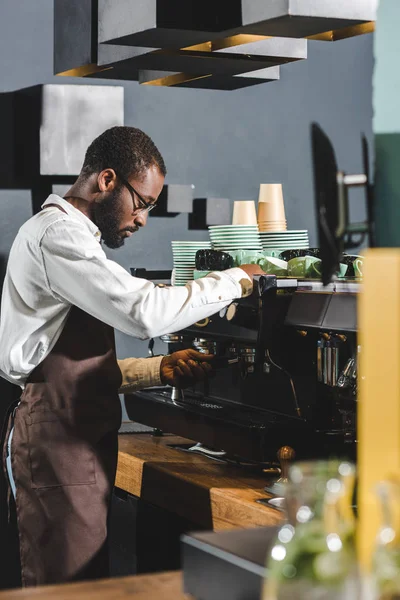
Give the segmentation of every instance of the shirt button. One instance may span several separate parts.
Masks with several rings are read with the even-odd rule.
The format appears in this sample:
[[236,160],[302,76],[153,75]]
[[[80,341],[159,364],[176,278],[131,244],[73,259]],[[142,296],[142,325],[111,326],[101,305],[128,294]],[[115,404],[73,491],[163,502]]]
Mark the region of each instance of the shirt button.
[[222,296],[219,296],[218,299],[221,300],[222,300]]

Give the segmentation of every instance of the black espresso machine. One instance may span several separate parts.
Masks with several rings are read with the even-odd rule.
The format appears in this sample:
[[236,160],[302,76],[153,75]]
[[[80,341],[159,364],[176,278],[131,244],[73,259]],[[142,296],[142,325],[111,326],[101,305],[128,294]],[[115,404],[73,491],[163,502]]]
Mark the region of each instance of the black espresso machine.
[[181,390],[169,387],[149,388],[124,397],[129,418],[163,432],[173,433],[194,440],[219,454],[235,460],[265,463],[276,461],[278,451],[285,446],[292,448],[296,457],[347,456],[354,459],[356,450],[357,328],[356,300],[359,287],[357,282],[333,282],[324,287],[319,281],[276,278],[272,275],[255,276],[255,292],[253,296],[236,301],[220,312],[183,330],[162,337],[168,352],[190,347],[204,353],[212,353],[218,357],[215,376],[205,383],[199,383],[192,389]]
[[[311,138],[314,172],[315,205],[322,272],[321,280],[286,278],[264,275],[254,277],[255,293],[251,296],[234,302],[221,312],[186,329],[163,337],[168,352],[188,347],[217,355],[220,364],[215,376],[205,385],[198,384],[195,389],[183,390],[168,387],[147,389],[125,397],[128,416],[133,420],[161,431],[181,435],[209,448],[213,454],[244,462],[267,463],[276,461],[277,453],[280,458],[319,458],[331,456],[356,459],[357,365],[360,352],[357,336],[357,296],[361,290],[361,282],[354,279],[338,279],[336,275],[345,251],[360,246],[368,236],[370,246],[374,246],[373,207],[373,190],[370,182],[368,148],[364,135],[362,139],[363,174],[349,175],[338,169],[334,150],[328,137],[317,123],[311,125]],[[365,191],[367,219],[364,223],[350,223],[348,196],[350,188],[362,186]],[[149,273],[132,269],[132,274],[151,279],[169,277],[169,273]]]

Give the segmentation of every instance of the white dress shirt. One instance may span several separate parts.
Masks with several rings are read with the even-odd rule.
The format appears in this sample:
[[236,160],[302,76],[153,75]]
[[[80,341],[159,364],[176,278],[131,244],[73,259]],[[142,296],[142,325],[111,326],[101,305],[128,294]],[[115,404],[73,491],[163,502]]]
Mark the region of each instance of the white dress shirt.
[[[242,296],[242,281],[252,281],[240,267],[214,273],[181,287],[173,286],[160,287],[147,280],[133,277],[117,263],[108,259],[100,243],[101,235],[96,225],[81,212],[59,196],[52,194],[43,205],[44,210],[30,218],[20,229],[11,248],[2,294],[0,320],[0,375],[23,388],[29,373],[50,353],[61,333],[72,304],[124,333],[143,339],[177,331],[219,311],[234,299]],[[124,378],[123,386],[143,387],[158,381],[160,357],[152,359],[136,359],[136,363],[119,361]],[[63,208],[51,207],[45,208],[49,204],[55,204]]]

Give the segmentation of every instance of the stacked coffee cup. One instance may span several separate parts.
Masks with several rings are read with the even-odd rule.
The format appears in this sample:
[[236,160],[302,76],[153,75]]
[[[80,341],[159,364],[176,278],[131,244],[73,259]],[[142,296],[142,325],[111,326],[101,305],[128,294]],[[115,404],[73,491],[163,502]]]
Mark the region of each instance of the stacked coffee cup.
[[266,232],[287,231],[287,226],[282,189],[282,184],[278,183],[272,183],[268,184],[260,184],[258,203],[258,212],[257,219],[260,232]]

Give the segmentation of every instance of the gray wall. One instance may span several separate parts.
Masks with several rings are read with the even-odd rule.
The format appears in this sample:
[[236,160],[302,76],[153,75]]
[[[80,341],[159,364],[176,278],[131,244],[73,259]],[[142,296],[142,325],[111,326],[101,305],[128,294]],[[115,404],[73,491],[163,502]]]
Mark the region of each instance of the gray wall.
[[[263,182],[282,182],[289,229],[308,228],[312,244],[316,244],[310,138],[310,122],[317,121],[333,140],[340,168],[354,173],[361,168],[360,136],[363,131],[372,142],[372,34],[335,43],[309,42],[309,59],[281,67],[281,81],[230,92],[164,88],[141,86],[134,82],[125,83],[125,124],[139,127],[151,136],[163,154],[168,168],[167,182],[195,184],[196,197],[217,196],[233,199],[257,199],[259,184]],[[61,78],[52,76],[52,0],[0,0],[0,93],[43,83],[88,83],[88,80]],[[187,231],[187,214],[174,218],[150,218],[147,228],[136,235],[121,250],[108,252],[109,256],[127,268],[134,265],[152,268],[172,268],[170,239],[207,239],[207,232]],[[0,256],[6,257],[12,238],[20,224],[30,215],[29,193],[0,190]],[[117,334],[119,357],[146,354],[148,344]],[[354,216],[359,217],[364,214],[362,207],[363,196],[354,192]],[[160,343],[158,351],[165,350]]]

